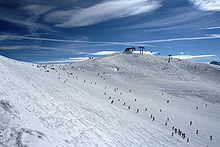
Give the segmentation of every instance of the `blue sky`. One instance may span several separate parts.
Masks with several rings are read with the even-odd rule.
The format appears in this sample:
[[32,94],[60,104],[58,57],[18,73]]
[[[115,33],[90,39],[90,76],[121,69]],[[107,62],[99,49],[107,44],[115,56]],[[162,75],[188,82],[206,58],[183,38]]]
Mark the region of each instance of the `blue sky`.
[[90,56],[98,56],[110,54],[114,52],[121,51],[126,47],[139,46],[144,46],[145,50],[165,56],[171,54],[186,59],[202,62],[208,62],[212,60],[220,60],[220,0],[64,0],[60,1],[54,0],[8,0],[6,1],[0,0],[0,54],[18,60],[33,62],[55,62],[59,63],[80,60]]

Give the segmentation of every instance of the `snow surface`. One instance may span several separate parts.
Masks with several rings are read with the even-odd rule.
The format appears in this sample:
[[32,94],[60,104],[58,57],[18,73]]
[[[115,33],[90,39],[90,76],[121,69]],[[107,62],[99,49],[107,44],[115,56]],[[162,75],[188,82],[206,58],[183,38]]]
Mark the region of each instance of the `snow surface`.
[[[147,55],[131,54],[133,55],[115,54],[114,55],[97,59],[92,59],[77,63],[65,65],[40,65],[16,61],[0,56],[0,147],[62,147],[87,146],[89,147],[98,146],[102,147],[106,146],[135,147],[139,146],[150,147],[219,147],[220,141],[220,67],[204,63],[194,63],[189,61],[177,59],[173,59],[168,64],[168,57],[163,57]],[[187,136],[184,140],[178,133],[174,133],[173,127],[181,130]],[[151,114],[155,119],[151,118]]]

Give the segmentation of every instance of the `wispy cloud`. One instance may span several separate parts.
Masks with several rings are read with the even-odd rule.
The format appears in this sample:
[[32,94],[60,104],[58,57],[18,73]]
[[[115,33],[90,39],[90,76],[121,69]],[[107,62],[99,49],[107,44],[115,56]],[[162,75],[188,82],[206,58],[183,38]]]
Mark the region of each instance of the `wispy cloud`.
[[123,42],[101,41],[96,41],[78,40],[72,40],[56,39],[48,38],[34,37],[24,36],[14,35],[4,34],[0,34],[0,40],[35,40],[42,41],[55,42],[72,43],[76,43],[93,44],[103,44],[120,45],[146,45],[154,43],[170,42],[179,41],[183,41],[200,40],[218,39],[220,39],[220,34],[210,34],[205,36],[197,37],[176,38],[160,39],[156,40],[142,41],[138,41],[132,42],[134,41],[128,42]]
[[198,30],[211,30],[220,29],[220,26],[215,26],[217,27],[211,27],[201,28]]
[[218,0],[189,0],[193,5],[194,3],[194,6],[203,11],[220,11],[220,1]]
[[117,53],[117,51],[99,51],[101,52],[91,53],[88,54],[92,55],[102,56],[107,55],[111,55],[115,53]]
[[210,34],[210,35],[198,37],[193,37],[179,38],[162,39],[158,40],[157,40],[144,41],[134,42],[138,44],[140,43],[144,44],[145,43],[156,43],[167,42],[182,41],[186,41],[197,40],[201,40],[216,39],[220,39],[220,34]]
[[58,50],[63,50],[61,48],[49,47],[41,46],[27,45],[2,45],[1,47],[0,45],[0,50],[18,50],[31,49],[29,50],[33,49],[37,49],[37,50],[41,49],[50,50],[55,50],[53,51]]
[[211,21],[211,17],[210,19],[211,14],[209,13],[208,13],[197,11],[194,9],[187,7],[182,8],[168,9],[163,15],[156,18],[149,19],[148,21],[143,21],[137,22],[134,24],[123,26],[122,26],[116,29],[125,30],[129,30],[144,29],[148,31],[160,31],[173,30],[178,31],[183,29],[184,28],[190,27],[190,30],[195,29],[199,27],[201,23],[206,23],[207,25],[207,21]]
[[[5,9],[0,7],[0,20],[1,20],[14,24],[14,25],[26,28],[31,32],[29,33],[34,33],[39,29],[50,32],[57,32],[56,30],[52,29],[47,25],[40,23],[38,23],[35,21],[39,18],[37,16],[36,19],[33,15],[27,18],[24,14],[20,12],[16,14],[11,13],[10,10]],[[11,11],[13,11],[12,9]]]
[[214,57],[217,55],[175,55],[177,56],[172,56],[173,58],[184,59],[190,59],[199,58],[203,58]]
[[37,36],[39,34],[37,33],[36,33],[40,27],[38,26],[40,25],[36,25],[36,23],[40,17],[40,16],[44,14],[50,10],[51,10],[55,7],[45,5],[31,4],[32,5],[27,5],[22,8],[23,11],[27,11],[26,12],[29,16],[25,21],[25,23],[29,24],[28,27],[29,31],[33,36]]
[[47,22],[54,22],[59,23],[61,24],[56,24],[55,26],[67,28],[72,27],[77,27],[86,26],[98,23],[112,19],[128,17],[129,16],[133,16],[144,13],[151,12],[157,9],[161,6],[160,2],[162,1],[160,0],[109,0],[111,1],[106,1],[99,3],[96,4],[86,8],[75,9],[67,10],[64,11],[60,10],[52,12],[45,18]]
[[84,61],[90,59],[87,57],[78,57],[74,58],[70,58],[59,60],[44,61],[35,61],[35,63],[44,64],[61,64],[72,63]]

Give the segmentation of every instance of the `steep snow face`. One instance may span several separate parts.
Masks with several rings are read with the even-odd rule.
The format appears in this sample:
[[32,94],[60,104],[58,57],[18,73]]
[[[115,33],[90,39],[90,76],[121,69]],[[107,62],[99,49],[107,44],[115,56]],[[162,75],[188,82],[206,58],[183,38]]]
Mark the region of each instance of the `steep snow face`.
[[0,146],[7,147],[39,146],[43,147],[64,146],[123,146],[174,147],[178,146],[201,147],[207,146],[212,147],[217,147],[220,143],[220,67],[201,63],[193,63],[185,60],[171,59],[169,63],[169,58],[135,54],[131,55],[118,54],[98,59],[93,59],[74,64],[64,65],[39,65],[19,62],[0,56]]

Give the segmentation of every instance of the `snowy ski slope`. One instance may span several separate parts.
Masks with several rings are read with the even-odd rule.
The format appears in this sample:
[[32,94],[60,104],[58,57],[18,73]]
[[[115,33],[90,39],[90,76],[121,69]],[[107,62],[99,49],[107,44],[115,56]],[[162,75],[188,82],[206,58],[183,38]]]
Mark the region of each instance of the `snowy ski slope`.
[[123,147],[220,147],[220,67],[203,63],[195,63],[185,60],[173,59],[168,64],[168,57],[164,57],[134,54],[130,55],[120,54],[114,54],[114,55],[97,59],[92,59],[77,63],[65,65],[40,65],[29,63],[25,63],[13,60],[0,56],[0,147],[72,147],[76,146],[83,147],[85,146],[92,147],[116,146]]

